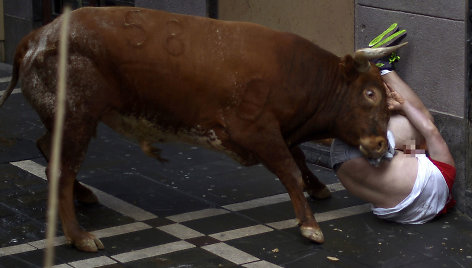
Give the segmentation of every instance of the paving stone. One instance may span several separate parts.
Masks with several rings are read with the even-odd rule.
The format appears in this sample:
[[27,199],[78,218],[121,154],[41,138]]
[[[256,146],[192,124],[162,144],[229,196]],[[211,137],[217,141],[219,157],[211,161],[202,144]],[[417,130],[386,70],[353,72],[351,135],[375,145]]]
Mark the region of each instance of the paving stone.
[[186,241],[191,243],[199,247],[201,247],[212,244],[219,243],[220,241],[214,238],[207,236],[202,236],[200,237],[193,238],[191,239],[187,239]]
[[11,267],[20,268],[39,268],[41,267],[39,259],[33,260],[33,261],[25,259],[21,256],[7,256],[5,257],[0,257],[0,268],[13,268]]
[[226,214],[220,215],[206,218],[198,220],[190,221],[182,223],[184,225],[207,235],[221,232],[255,225],[260,223],[252,219],[233,213],[228,213]]
[[163,255],[143,260],[127,263],[127,267],[152,268],[157,267],[167,268],[176,267],[219,267],[226,268],[241,267],[234,264],[202,249],[198,248],[194,248],[186,250]]
[[106,247],[104,252],[109,256],[140,249],[168,243],[178,241],[178,239],[164,232],[157,229],[153,228],[130,233],[101,239]]
[[207,208],[211,205],[204,200],[200,198],[192,196],[183,191],[178,189],[171,185],[164,185],[135,174],[128,174],[110,174],[109,177],[91,178],[83,181],[94,187],[95,187],[129,203],[142,208],[161,217]]
[[76,212],[77,218],[82,227],[83,227],[87,230],[95,230],[132,223],[134,220],[129,217],[123,215],[104,206],[100,204],[85,205],[85,204],[76,203]]
[[173,224],[174,222],[170,220],[163,218],[155,218],[157,219],[153,219],[145,221],[143,222],[153,227],[158,227],[166,225]]

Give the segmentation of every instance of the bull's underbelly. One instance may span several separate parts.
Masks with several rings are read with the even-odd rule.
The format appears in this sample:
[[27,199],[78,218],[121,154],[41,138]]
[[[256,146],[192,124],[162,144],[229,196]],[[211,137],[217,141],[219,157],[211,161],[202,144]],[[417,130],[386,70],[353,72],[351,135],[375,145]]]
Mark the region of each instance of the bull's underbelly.
[[198,124],[192,127],[182,127],[178,128],[172,127],[164,127],[145,118],[128,115],[123,115],[115,111],[108,113],[102,117],[102,121],[114,130],[128,138],[140,144],[147,144],[171,142],[182,142],[205,147],[209,149],[220,151],[225,153],[240,163],[246,165],[254,164],[253,157],[249,155],[241,155],[236,153],[223,145],[223,142],[213,129],[206,129],[199,125]]
[[178,128],[174,127],[164,127],[145,118],[128,115],[123,115],[116,112],[111,112],[102,118],[102,121],[113,129],[129,138],[139,142],[145,141],[152,143],[174,142],[177,141],[201,145],[214,149],[223,150],[222,142],[216,135],[214,130],[209,130],[203,129],[200,125],[196,125],[193,127],[182,127]]

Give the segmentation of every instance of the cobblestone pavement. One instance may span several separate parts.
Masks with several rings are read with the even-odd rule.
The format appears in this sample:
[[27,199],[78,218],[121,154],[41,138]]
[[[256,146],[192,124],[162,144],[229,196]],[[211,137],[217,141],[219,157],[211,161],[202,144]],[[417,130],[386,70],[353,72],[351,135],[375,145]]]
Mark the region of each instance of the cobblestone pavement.
[[[367,267],[472,267],[472,221],[456,210],[425,225],[400,225],[379,220],[372,215],[369,205],[349,194],[340,184],[331,170],[320,166],[310,165],[315,174],[330,187],[333,197],[325,201],[309,201],[325,234],[326,242],[321,245],[312,243],[301,237],[295,224],[293,211],[288,196],[278,179],[262,166],[242,167],[223,154],[184,144],[164,144],[160,147],[169,162],[161,163],[145,156],[136,145],[101,124],[85,160],[78,179],[93,188],[100,200],[100,204],[88,206],[77,204],[78,218],[83,227],[100,237],[106,248],[96,253],[79,252],[66,244],[60,231],[56,243],[56,267]],[[44,172],[46,163],[35,146],[35,141],[44,132],[38,118],[21,94],[16,91],[0,110],[0,267],[41,267],[43,261],[47,186]],[[0,66],[0,91],[5,89],[9,79],[8,66]]]

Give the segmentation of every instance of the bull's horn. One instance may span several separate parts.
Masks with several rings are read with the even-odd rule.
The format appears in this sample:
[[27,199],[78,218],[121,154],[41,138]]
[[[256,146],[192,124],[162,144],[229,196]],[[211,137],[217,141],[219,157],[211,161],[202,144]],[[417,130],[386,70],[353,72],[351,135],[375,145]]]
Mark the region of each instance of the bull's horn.
[[360,72],[365,72],[369,70],[370,66],[369,60],[383,57],[388,55],[394,51],[407,44],[409,42],[404,42],[404,43],[394,46],[389,47],[371,48],[365,48],[357,50],[354,55],[354,60],[356,64],[356,69]]

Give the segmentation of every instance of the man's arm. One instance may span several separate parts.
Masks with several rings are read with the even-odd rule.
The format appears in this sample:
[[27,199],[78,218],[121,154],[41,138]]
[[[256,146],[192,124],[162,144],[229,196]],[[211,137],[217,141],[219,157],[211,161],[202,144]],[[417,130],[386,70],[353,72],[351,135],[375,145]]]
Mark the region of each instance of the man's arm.
[[434,119],[427,108],[426,108],[421,100],[409,85],[401,79],[395,71],[393,71],[386,74],[382,76],[385,83],[388,87],[393,89],[401,95],[403,99],[408,100],[411,104],[417,108],[427,116],[430,120],[434,122]]
[[391,109],[402,111],[411,123],[421,134],[425,138],[430,157],[435,160],[449,164],[454,166],[454,161],[447,145],[445,141],[429,116],[429,111],[427,114],[418,107],[414,105],[411,101],[405,100],[399,92],[394,90],[387,85],[387,90],[389,97],[389,105]]

